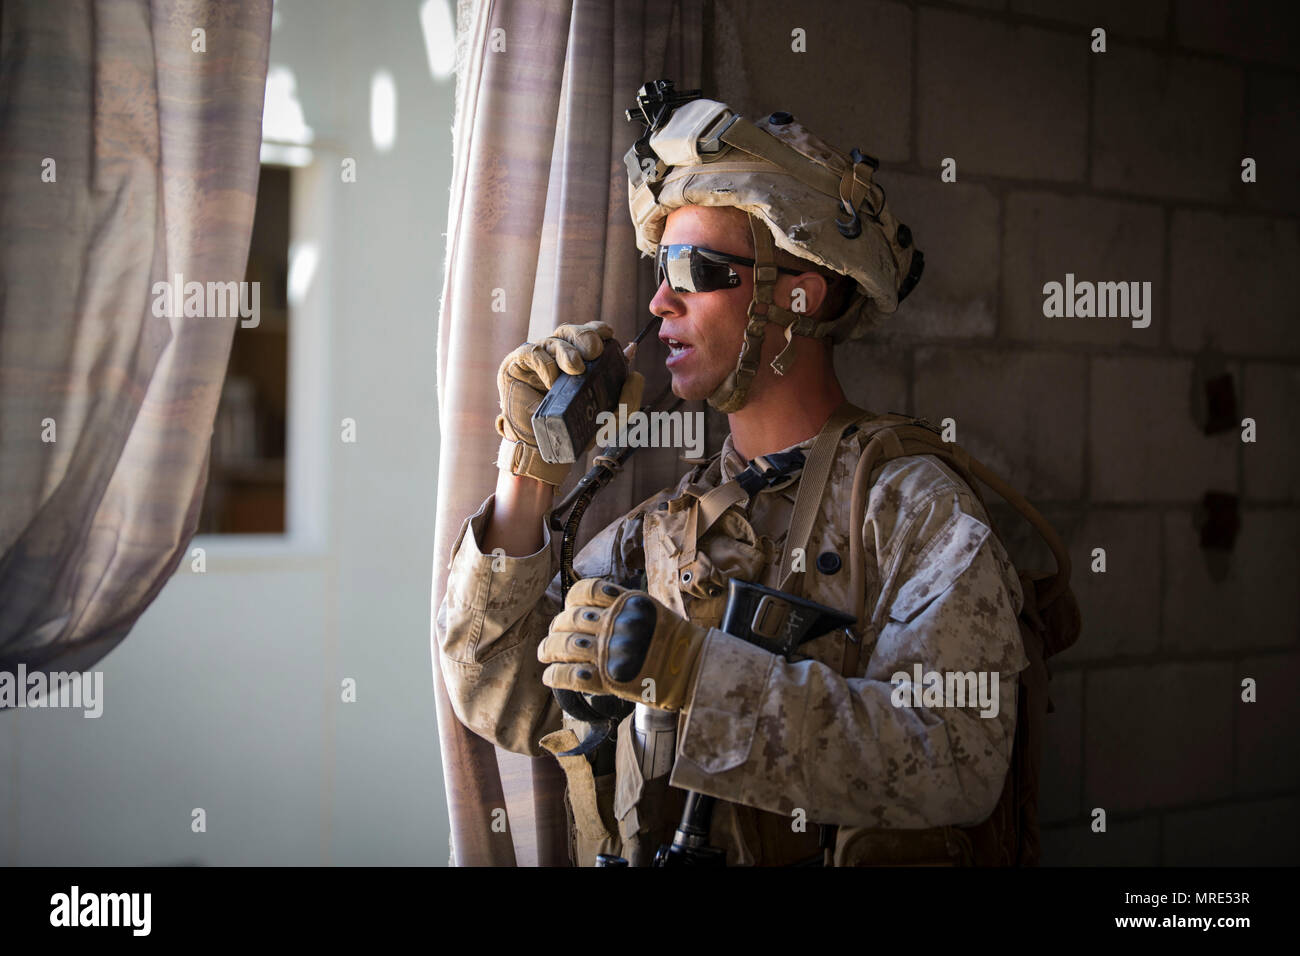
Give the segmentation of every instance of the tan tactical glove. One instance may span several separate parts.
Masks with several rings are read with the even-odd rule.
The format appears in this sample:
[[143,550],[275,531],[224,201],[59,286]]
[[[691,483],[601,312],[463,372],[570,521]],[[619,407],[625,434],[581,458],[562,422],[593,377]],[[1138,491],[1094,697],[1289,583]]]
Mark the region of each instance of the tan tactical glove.
[[553,619],[547,638],[538,646],[538,660],[549,664],[541,679],[550,687],[594,694],[610,694],[670,711],[680,710],[690,696],[701,649],[709,630],[682,618],[643,591],[630,590],[596,577],[577,581],[569,591],[564,610]]
[[[561,373],[583,374],[586,362],[599,356],[614,333],[606,323],[592,322],[581,325],[569,324],[561,326],[539,343],[525,343],[509,354],[500,366],[498,377],[501,413],[496,419],[496,429],[503,439],[497,466],[511,473],[535,478],[555,486],[562,484],[572,465],[562,463],[548,463],[540,455],[531,419],[539,404]],[[619,399],[629,412],[639,409],[645,378],[639,373],[630,370]]]

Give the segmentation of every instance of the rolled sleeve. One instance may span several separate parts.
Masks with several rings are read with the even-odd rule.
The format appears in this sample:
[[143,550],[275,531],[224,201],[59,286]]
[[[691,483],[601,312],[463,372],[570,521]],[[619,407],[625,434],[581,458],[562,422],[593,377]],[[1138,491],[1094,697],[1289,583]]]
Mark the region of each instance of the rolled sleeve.
[[492,511],[495,496],[491,496],[464,523],[453,548],[446,592],[437,618],[441,668],[454,712],[467,727],[506,750],[534,755],[545,753],[536,743],[542,736],[561,727],[561,711],[540,677],[544,667],[536,659],[536,649],[559,607],[545,594],[554,572],[549,530],[543,527],[543,546],[532,555],[518,556],[482,552],[479,543]]

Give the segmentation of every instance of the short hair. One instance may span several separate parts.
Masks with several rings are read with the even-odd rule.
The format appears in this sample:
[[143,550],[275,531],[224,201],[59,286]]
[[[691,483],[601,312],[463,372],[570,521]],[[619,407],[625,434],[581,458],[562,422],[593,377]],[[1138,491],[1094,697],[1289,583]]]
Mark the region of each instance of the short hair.
[[827,276],[828,288],[827,293],[822,303],[814,313],[814,317],[820,321],[824,321],[840,317],[847,311],[857,290],[857,281],[852,277],[838,272]]

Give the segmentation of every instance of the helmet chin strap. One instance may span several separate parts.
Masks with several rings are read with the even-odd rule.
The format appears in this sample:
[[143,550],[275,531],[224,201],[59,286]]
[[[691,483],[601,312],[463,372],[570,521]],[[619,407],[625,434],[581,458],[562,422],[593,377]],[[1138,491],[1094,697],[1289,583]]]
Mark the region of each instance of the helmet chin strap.
[[747,322],[736,366],[706,401],[713,407],[726,415],[739,410],[746,404],[757,370],[767,323],[771,321],[784,327],[786,345],[771,364],[777,375],[784,375],[790,361],[786,356],[791,344],[791,337],[796,328],[808,325],[807,317],[775,305],[773,299],[774,289],[779,272],[776,265],[774,240],[767,227],[757,215],[747,213],[755,250],[754,285],[752,298],[747,310]]

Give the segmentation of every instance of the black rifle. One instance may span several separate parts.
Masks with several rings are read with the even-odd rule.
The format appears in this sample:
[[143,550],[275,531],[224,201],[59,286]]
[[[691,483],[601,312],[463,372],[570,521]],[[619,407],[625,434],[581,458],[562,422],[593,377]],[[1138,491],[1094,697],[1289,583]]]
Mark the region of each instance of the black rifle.
[[[734,579],[729,581],[727,602],[719,629],[789,659],[802,644],[831,631],[852,627],[857,618],[832,608],[776,589]],[[725,866],[725,850],[709,845],[712,813],[717,798],[689,790],[682,818],[671,843],[660,847],[654,859],[654,866]]]

